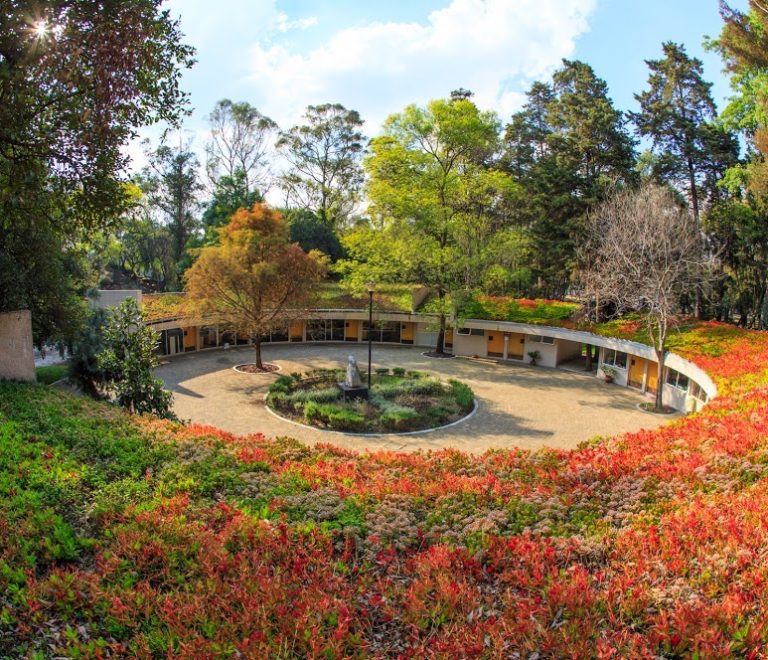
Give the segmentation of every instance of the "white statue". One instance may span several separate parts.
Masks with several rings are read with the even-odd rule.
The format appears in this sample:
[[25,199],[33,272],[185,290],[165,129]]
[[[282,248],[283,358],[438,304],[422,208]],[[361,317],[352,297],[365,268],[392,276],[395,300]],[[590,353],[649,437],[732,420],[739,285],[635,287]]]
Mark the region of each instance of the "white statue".
[[360,372],[354,356],[350,355],[348,361],[345,380],[344,383],[347,387],[354,388],[362,387],[362,381]]

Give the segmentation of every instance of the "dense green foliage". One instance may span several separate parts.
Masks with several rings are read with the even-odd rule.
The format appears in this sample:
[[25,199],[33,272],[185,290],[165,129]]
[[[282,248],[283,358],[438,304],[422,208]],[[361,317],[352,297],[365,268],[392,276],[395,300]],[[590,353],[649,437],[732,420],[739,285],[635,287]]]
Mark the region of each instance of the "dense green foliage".
[[474,394],[468,386],[452,379],[447,385],[420,372],[406,372],[402,369],[390,374],[390,368],[378,368],[373,378],[367,401],[359,400],[345,401],[337,383],[344,381],[345,371],[341,369],[316,370],[307,374],[295,374],[279,377],[270,387],[267,401],[270,406],[291,419],[323,428],[342,431],[368,433],[405,432],[437,427],[450,423],[470,412],[474,404]]
[[176,418],[171,409],[173,398],[172,393],[164,389],[162,381],[154,377],[153,371],[160,363],[155,353],[160,336],[158,332],[146,325],[144,317],[133,298],[129,298],[109,312],[100,335],[103,348],[96,354],[96,366],[103,376],[103,388],[121,406],[134,413],[150,413],[170,419]]
[[178,25],[160,6],[160,0],[115,3],[107,12],[98,4],[64,0],[35,3],[36,29],[31,29],[25,3],[12,3],[0,13],[0,143],[0,310],[31,308],[37,341],[70,337],[78,319],[76,300],[88,284],[72,263],[78,252],[72,249],[87,235],[82,229],[95,229],[113,221],[128,202],[123,185],[128,158],[124,147],[140,127],[160,120],[175,122],[183,111],[185,96],[178,87],[182,70],[192,64],[192,49],[184,45]]

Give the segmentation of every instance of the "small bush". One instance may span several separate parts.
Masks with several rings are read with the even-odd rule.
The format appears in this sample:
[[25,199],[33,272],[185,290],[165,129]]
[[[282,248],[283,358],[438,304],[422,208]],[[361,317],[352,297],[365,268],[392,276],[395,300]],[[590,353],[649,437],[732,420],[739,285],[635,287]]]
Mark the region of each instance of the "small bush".
[[289,405],[289,397],[290,395],[285,392],[281,391],[270,391],[268,397],[268,402],[274,406],[274,407],[281,408]]
[[389,368],[383,367],[379,367],[375,369],[375,373],[381,376],[390,374],[389,373]]
[[406,369],[401,367],[393,367],[392,370],[393,375],[399,377],[404,377],[406,373]]
[[403,407],[399,407],[399,410],[390,410],[381,415],[381,422],[388,426],[400,430],[406,430],[408,423],[419,416],[415,410]]
[[452,379],[449,382],[452,392],[456,399],[456,400],[461,407],[466,410],[472,407],[474,403],[474,394],[470,387],[459,381]]
[[329,403],[337,400],[341,398],[341,391],[336,387],[329,387],[321,389],[300,389],[294,391],[287,397],[291,404],[305,403],[311,401],[317,403]]
[[275,380],[270,387],[270,392],[274,387],[278,390],[283,389],[286,391],[290,391],[294,383],[294,380],[292,376],[284,375],[279,375]]
[[424,378],[428,375],[424,372],[416,370],[408,370],[407,372],[407,376],[414,379]]
[[441,382],[435,379],[429,378],[419,378],[417,381],[409,384],[408,391],[414,394],[437,395],[443,392],[443,386]]
[[327,422],[333,429],[352,431],[361,430],[365,425],[365,417],[360,413],[356,411],[347,409],[337,409],[327,414]]
[[404,384],[400,383],[379,383],[372,386],[371,392],[385,398],[393,398],[404,392]]

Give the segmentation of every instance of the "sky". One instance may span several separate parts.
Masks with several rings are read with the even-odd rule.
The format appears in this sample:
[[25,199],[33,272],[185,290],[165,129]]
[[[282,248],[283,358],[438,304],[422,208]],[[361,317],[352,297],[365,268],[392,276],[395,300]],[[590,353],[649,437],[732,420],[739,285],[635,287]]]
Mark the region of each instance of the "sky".
[[[648,70],[644,60],[660,58],[662,42],[671,40],[685,45],[689,54],[703,59],[705,78],[714,83],[713,96],[720,107],[730,92],[718,55],[703,50],[704,36],[717,36],[721,26],[717,0],[217,0],[167,0],[164,6],[179,20],[188,42],[197,49],[197,64],[183,76],[183,87],[190,94],[193,111],[184,128],[200,152],[206,139],[206,116],[220,98],[249,102],[284,128],[299,124],[305,107],[333,101],[360,112],[367,136],[376,135],[386,117],[412,103],[423,104],[461,87],[474,91],[474,101],[483,109],[496,110],[504,123],[525,101],[525,92],[534,80],[547,80],[564,58],[585,60],[606,83],[616,106],[623,110],[637,110],[633,95],[646,87]],[[745,10],[747,0],[732,0],[732,6]],[[131,149],[138,166],[141,162],[138,149]]]

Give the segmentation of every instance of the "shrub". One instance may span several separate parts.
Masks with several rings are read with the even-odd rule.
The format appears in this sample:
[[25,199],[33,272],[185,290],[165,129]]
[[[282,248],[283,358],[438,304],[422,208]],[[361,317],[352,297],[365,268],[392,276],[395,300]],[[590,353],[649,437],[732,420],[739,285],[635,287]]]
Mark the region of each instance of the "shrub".
[[362,414],[354,410],[338,408],[327,413],[327,422],[331,427],[336,429],[353,431],[362,429],[365,424],[365,419]]
[[407,427],[409,422],[415,419],[419,416],[414,409],[398,406],[399,409],[395,410],[390,410],[382,414],[380,418],[383,424],[399,430],[403,430]]
[[451,386],[451,390],[459,405],[464,409],[468,409],[472,407],[474,403],[474,394],[470,387],[463,383],[454,379],[449,379],[449,385]]
[[271,385],[269,389],[272,391],[274,387],[276,391],[290,391],[294,383],[294,379],[292,375],[291,376],[285,375],[279,375]]
[[281,391],[270,391],[268,395],[268,400],[273,406],[277,408],[281,408],[286,407],[289,403],[289,397],[290,395],[285,392]]
[[403,383],[379,383],[372,386],[371,393],[379,395],[380,397],[389,398],[394,398],[405,391]]
[[420,378],[416,381],[409,384],[407,391],[414,394],[431,395],[437,395],[443,392],[443,386],[440,381],[432,378]]
[[317,403],[329,403],[337,400],[341,398],[341,391],[336,387],[328,387],[321,389],[302,389],[296,390],[289,394],[287,398],[294,405],[311,401]]
[[393,375],[399,377],[404,377],[406,373],[406,369],[401,367],[393,367],[392,370]]
[[390,374],[389,373],[389,368],[383,367],[379,367],[375,369],[375,373],[381,376]]

